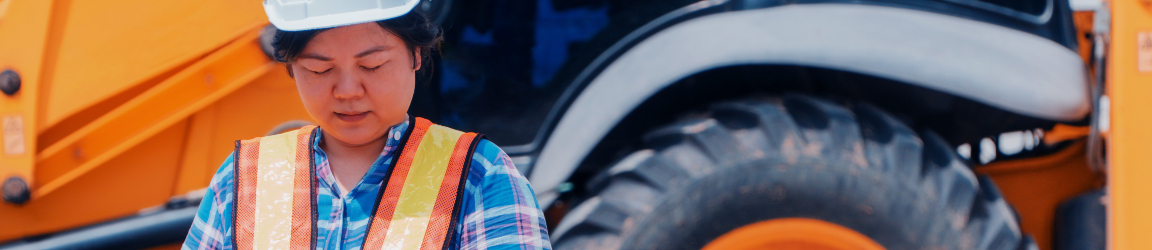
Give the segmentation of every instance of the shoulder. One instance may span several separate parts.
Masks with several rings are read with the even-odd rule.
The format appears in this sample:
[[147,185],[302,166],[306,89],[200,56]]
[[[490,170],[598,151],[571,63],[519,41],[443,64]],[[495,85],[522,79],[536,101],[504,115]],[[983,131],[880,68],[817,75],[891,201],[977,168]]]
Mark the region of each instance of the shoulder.
[[472,157],[472,164],[473,170],[482,170],[485,176],[495,174],[513,174],[518,176],[522,175],[516,169],[514,164],[508,154],[495,144],[486,139],[481,139],[477,144]]
[[[471,161],[469,168],[468,181],[470,185],[481,186],[489,186],[495,183],[518,185],[527,186],[527,180],[517,169],[513,161],[507,153],[494,143],[484,137],[478,139],[470,157]],[[417,123],[420,123],[420,119],[417,119]],[[447,126],[446,128],[456,130]]]
[[213,176],[210,182],[210,187],[216,188],[231,185],[233,177],[234,171],[234,165],[236,153],[234,152],[229,154]]
[[223,163],[213,176],[197,210],[188,234],[182,247],[186,249],[220,249],[229,248],[231,243],[232,211],[233,198],[232,189],[233,184],[232,180],[234,156],[233,152]]
[[235,159],[236,153],[232,151],[218,168],[211,178],[208,186],[206,192],[217,202],[230,201],[233,192],[235,168]]
[[469,174],[469,184],[465,187],[467,194],[465,207],[462,211],[461,234],[470,236],[460,238],[460,249],[549,249],[547,227],[541,210],[529,183],[516,168],[510,157],[501,149],[490,141],[484,139],[479,141],[473,154],[471,170],[475,172]]
[[485,206],[509,203],[526,203],[530,200],[532,204],[522,204],[527,205],[538,206],[535,202],[532,189],[528,181],[518,170],[509,156],[496,145],[485,139],[479,142],[473,155],[469,178],[472,183],[468,188],[478,188],[473,191],[485,197]]

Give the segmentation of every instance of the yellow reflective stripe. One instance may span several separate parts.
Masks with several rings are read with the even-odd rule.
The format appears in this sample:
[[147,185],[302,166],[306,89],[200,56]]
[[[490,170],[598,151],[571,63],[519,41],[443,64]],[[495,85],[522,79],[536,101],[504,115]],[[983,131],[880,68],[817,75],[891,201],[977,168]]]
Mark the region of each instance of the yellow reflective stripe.
[[395,211],[381,249],[419,249],[427,227],[430,215],[433,210],[438,193],[457,141],[463,133],[449,128],[437,125],[432,125],[425,134],[414,156],[396,205]]
[[296,142],[299,131],[295,130],[284,134],[261,138],[259,143],[258,170],[256,185],[256,200],[254,237],[253,244],[254,249],[289,249],[291,241],[292,202],[294,183],[294,162],[296,158]]

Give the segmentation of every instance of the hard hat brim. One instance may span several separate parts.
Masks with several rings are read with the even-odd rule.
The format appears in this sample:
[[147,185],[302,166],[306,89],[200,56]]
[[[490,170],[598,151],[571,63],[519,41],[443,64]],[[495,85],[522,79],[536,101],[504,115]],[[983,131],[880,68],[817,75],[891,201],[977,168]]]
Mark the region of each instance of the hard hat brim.
[[[321,29],[377,21],[390,19],[404,15],[410,12],[416,5],[420,3],[420,0],[408,0],[403,5],[387,8],[377,8],[353,11],[341,13],[315,16],[308,16],[302,19],[294,20],[286,20],[278,10],[283,9],[272,5],[275,0],[268,0],[263,2],[264,8],[269,20],[276,28],[286,31],[296,31]],[[302,12],[305,6],[300,6]]]

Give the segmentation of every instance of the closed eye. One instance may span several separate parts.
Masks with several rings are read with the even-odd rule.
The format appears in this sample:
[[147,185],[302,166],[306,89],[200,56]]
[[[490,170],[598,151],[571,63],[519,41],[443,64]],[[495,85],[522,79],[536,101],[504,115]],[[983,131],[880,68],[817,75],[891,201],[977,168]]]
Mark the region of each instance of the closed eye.
[[328,69],[319,72],[312,70],[308,70],[318,75],[320,75],[328,72],[332,70],[332,68],[328,68]]
[[380,68],[383,64],[381,64],[373,67],[359,66],[362,68],[368,71],[373,71]]

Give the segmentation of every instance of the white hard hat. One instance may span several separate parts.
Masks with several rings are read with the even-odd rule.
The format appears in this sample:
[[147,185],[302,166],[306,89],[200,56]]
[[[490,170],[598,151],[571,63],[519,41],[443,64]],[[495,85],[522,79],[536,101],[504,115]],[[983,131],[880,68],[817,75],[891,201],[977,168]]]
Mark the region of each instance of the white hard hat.
[[264,0],[263,6],[270,22],[280,30],[295,31],[328,28],[346,25],[377,21],[396,17],[409,13],[421,0]]

